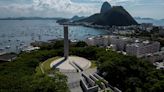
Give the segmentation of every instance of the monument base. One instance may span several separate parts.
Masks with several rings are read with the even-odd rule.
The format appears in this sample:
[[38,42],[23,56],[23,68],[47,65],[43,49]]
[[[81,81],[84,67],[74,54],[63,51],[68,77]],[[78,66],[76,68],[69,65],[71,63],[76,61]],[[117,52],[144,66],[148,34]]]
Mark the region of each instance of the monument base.
[[51,68],[56,68],[60,70],[62,72],[77,72],[78,68],[80,70],[85,70],[89,68],[90,68],[91,64],[92,63],[88,60],[84,58],[76,56],[70,56],[66,59],[66,61],[64,57],[61,58],[53,61],[50,65]]

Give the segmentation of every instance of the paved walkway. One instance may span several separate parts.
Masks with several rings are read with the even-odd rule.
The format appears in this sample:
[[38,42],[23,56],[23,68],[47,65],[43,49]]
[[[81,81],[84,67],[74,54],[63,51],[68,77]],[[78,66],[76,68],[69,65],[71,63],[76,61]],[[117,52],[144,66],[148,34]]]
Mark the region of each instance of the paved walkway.
[[88,60],[84,58],[75,56],[69,56],[67,60],[63,61],[64,59],[64,57],[53,61],[50,66],[51,68],[55,66],[57,68],[58,68],[62,70],[66,70],[71,71],[72,69],[72,71],[76,70],[70,63],[70,62],[74,62],[80,66],[80,67],[84,69],[88,69],[91,65],[91,62]]
[[[61,58],[52,62],[50,66],[51,68],[55,66],[55,68],[59,68],[62,73],[67,76],[68,81],[67,83],[71,92],[83,92],[81,86],[80,87],[80,82],[82,75],[81,77],[81,73],[83,73],[87,74],[88,77],[89,75],[94,73],[98,70],[95,68],[90,69],[91,63],[90,61],[84,58],[75,56],[68,56],[70,57],[66,60],[64,61],[63,62],[64,58]],[[83,71],[82,72],[78,72],[75,70],[77,70],[76,68],[78,67],[74,67],[74,66],[70,64],[74,62],[75,63],[83,69]]]
[[84,73],[88,76],[91,74],[95,73],[97,70],[97,68],[90,68],[84,71]]
[[[80,88],[80,84],[81,74],[82,72],[78,73],[64,73],[68,78],[68,84],[71,92],[83,92],[81,86]],[[87,74],[88,77],[89,75],[95,73],[97,70],[97,68],[90,68],[88,69],[83,71],[83,73]]]

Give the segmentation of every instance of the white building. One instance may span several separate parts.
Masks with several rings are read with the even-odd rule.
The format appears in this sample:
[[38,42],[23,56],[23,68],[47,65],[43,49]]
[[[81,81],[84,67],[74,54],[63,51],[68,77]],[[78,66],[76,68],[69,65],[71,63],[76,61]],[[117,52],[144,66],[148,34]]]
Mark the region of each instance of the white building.
[[127,37],[119,36],[110,36],[109,43],[115,45],[117,49],[117,50],[122,51],[124,51],[126,47],[126,43],[127,44],[133,40]]
[[128,45],[128,43],[133,41],[133,39],[127,37],[119,36],[103,35],[105,36],[99,36],[87,38],[85,41],[88,45],[94,46],[98,45],[96,46],[102,46],[106,47],[109,46],[115,50],[124,51],[125,51],[126,45],[127,43]]
[[22,50],[22,51],[26,52],[30,52],[35,50],[39,50],[41,48],[39,47],[28,46],[28,47]]
[[153,24],[151,23],[143,23],[140,25],[140,29],[150,32],[153,28]]
[[143,58],[151,62],[152,63],[159,61],[163,61],[164,59],[164,51],[159,51],[161,52],[158,52],[150,54],[143,56]]
[[127,44],[126,49],[127,54],[129,55],[138,56],[136,57],[141,57],[145,55],[146,54],[154,53],[159,51],[160,47],[160,43],[158,42],[154,42],[145,41],[141,42],[138,42],[130,44]]
[[94,46],[98,45],[99,46],[105,46],[105,47],[109,45],[109,36],[107,35],[103,36],[100,36],[87,38],[85,41],[88,45]]
[[125,52],[129,55],[140,57],[141,57],[147,54],[158,52],[160,48],[160,43],[158,42],[141,41],[139,39],[126,37],[120,36],[115,36],[108,35],[104,36],[100,36],[87,38],[85,41],[88,45],[95,46],[102,46],[111,48],[116,51],[127,51]]

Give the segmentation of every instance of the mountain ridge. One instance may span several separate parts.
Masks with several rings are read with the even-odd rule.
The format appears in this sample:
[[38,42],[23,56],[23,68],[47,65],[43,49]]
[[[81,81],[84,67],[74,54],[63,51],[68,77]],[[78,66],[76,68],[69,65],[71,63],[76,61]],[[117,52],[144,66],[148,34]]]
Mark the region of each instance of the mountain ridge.
[[104,13],[110,10],[112,7],[108,2],[104,2],[101,8],[100,13]]
[[87,18],[77,21],[78,22],[87,22],[94,25],[98,25],[111,26],[125,26],[134,25],[138,25],[138,24],[130,14],[121,6],[115,6],[111,7],[111,9],[105,12],[101,13],[102,12],[94,14],[90,16]]

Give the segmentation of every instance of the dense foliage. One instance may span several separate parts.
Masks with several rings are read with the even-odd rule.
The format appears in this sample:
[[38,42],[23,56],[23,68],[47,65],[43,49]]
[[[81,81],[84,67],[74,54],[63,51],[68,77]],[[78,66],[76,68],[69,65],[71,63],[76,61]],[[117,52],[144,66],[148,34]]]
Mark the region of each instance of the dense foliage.
[[40,51],[36,51],[29,53],[21,53],[15,61],[6,63],[0,64],[0,92],[66,92],[68,89],[66,83],[66,77],[63,75],[57,72],[54,72],[55,77],[48,77],[48,75],[40,74],[36,74],[36,68],[39,64],[39,62],[43,61],[51,57],[58,55],[58,52],[60,51],[54,50],[38,50]]
[[[147,61],[142,60],[138,59],[135,57],[127,56],[102,48],[100,48],[92,46],[86,46],[84,42],[80,42],[74,45],[70,45],[70,55],[75,55],[87,58],[88,59],[93,60],[94,63],[96,63],[100,74],[101,75],[113,86],[115,86],[122,90],[124,92],[164,92],[164,70],[157,70],[152,64]],[[57,41],[56,43],[42,46],[40,51],[34,51],[31,53],[21,53],[15,61],[13,62],[6,63],[0,64],[0,91],[3,92],[53,92],[51,91],[58,92],[66,92],[68,89],[66,85],[66,78],[58,72],[55,72],[55,77],[53,78],[47,76],[47,75],[38,74],[37,75],[35,70],[39,63],[40,62],[52,57],[57,56],[62,56],[63,54],[63,44],[62,46],[63,41]]]
[[115,86],[122,90],[124,92],[163,92],[164,90],[164,70],[157,70],[152,64],[147,61],[138,59],[136,57],[128,56],[123,55],[112,51],[111,50],[107,50],[103,48],[94,47],[74,48],[72,46],[70,54],[81,56],[87,58],[91,60],[97,61],[98,68],[100,75],[104,76],[105,79],[109,81],[109,83],[113,86]]
[[100,74],[104,76],[110,83],[110,84],[119,88],[123,91],[128,92],[163,92],[164,90],[164,83],[163,85],[164,79],[164,71],[162,70],[157,70],[152,64],[147,61],[137,59],[136,57],[126,56],[110,51],[108,51],[108,52],[100,54],[99,62],[99,66],[98,66]]

